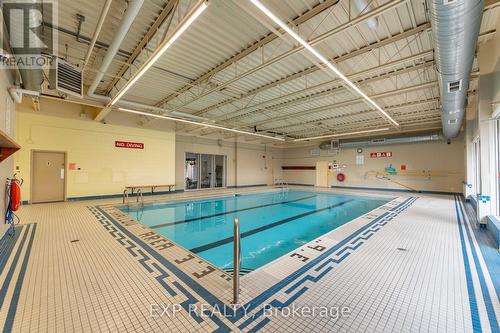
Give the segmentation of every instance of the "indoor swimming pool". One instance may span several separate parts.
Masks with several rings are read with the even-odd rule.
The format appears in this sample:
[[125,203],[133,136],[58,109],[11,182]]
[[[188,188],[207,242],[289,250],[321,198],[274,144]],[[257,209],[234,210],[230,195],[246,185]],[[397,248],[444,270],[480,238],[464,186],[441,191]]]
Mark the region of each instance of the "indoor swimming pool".
[[390,201],[392,198],[347,195],[321,192],[290,190],[278,190],[189,201],[150,204],[139,208],[119,208],[125,213],[164,236],[224,270],[231,270],[233,258],[233,219],[238,216],[240,222],[241,238],[242,271],[252,271],[268,263],[318,237]]

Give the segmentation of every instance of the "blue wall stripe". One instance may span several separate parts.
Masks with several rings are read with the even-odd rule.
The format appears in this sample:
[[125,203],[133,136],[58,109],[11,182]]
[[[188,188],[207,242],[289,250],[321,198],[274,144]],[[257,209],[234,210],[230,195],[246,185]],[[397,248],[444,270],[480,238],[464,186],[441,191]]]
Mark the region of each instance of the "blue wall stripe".
[[479,279],[480,287],[488,316],[492,332],[496,333],[500,332],[500,330],[493,305],[491,299],[484,275],[482,268],[479,261],[477,252],[469,229],[466,224],[466,217],[462,206],[463,204],[461,196],[460,199],[457,198],[461,213],[464,219],[463,226],[466,232],[467,237],[470,247],[475,266]]
[[12,300],[8,311],[6,321],[3,330],[4,333],[11,332],[16,313],[22,286],[23,284],[26,271],[30,256],[34,238],[36,230],[36,224],[34,224],[32,228],[31,234],[30,238],[22,264],[15,287]]

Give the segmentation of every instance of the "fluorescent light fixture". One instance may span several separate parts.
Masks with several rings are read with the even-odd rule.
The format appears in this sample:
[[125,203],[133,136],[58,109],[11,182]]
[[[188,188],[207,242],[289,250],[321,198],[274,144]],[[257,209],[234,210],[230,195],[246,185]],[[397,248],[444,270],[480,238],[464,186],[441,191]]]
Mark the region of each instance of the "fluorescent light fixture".
[[258,0],[249,0],[267,16],[297,41],[306,49],[311,53],[331,70],[347,84],[351,88],[357,93],[361,96],[370,104],[374,107],[386,118],[393,124],[396,126],[400,125],[386,112],[379,106],[369,97],[364,93],[332,64],[322,55],[296,33],[286,24],[282,21],[276,16],[266,7]]
[[231,132],[243,134],[245,135],[256,136],[269,139],[281,141],[285,141],[285,138],[279,137],[273,137],[273,136],[256,133],[235,129],[225,127],[217,125],[178,118],[146,112],[124,108],[119,107],[118,110],[125,112],[157,118],[195,125],[204,127],[217,129]]
[[151,56],[140,68],[133,76],[120,90],[112,99],[110,102],[110,105],[114,105],[144,74],[165,52],[181,35],[204,11],[208,6],[207,2],[201,0],[191,11],[184,19],[175,32],[169,38],[165,39],[159,47],[155,51]]
[[376,129],[366,130],[351,132],[342,133],[327,135],[312,137],[296,139],[294,141],[296,142],[313,140],[320,139],[337,137],[344,136],[360,134],[376,132],[385,131],[389,130],[389,128],[379,128],[381,129]]

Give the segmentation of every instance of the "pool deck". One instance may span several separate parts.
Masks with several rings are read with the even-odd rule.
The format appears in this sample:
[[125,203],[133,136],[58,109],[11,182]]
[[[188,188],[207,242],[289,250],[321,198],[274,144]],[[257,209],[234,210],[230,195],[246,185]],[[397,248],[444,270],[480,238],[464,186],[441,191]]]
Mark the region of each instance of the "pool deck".
[[[4,238],[0,244],[0,326],[6,332],[225,332],[233,331],[296,332],[499,332],[500,304],[494,286],[500,276],[491,276],[477,239],[477,230],[460,197],[449,195],[435,195],[349,190],[353,193],[398,197],[392,201],[241,278],[241,307],[233,312],[230,305],[232,282],[229,276],[181,247],[157,235],[113,207],[120,199],[109,199],[23,206],[19,213],[22,223],[16,227],[16,236]],[[233,189],[212,191],[178,193],[147,198],[158,201],[235,193]],[[260,191],[266,188],[240,188],[237,192]],[[497,257],[489,255],[486,260],[500,260],[499,253]]]

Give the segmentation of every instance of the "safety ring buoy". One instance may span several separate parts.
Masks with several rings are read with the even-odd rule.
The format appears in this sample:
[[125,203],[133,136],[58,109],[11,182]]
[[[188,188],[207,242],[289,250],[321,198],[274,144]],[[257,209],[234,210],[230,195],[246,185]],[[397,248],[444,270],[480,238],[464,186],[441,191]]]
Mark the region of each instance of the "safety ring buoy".
[[345,181],[346,177],[344,173],[338,173],[336,179],[337,177],[337,181],[341,182]]

